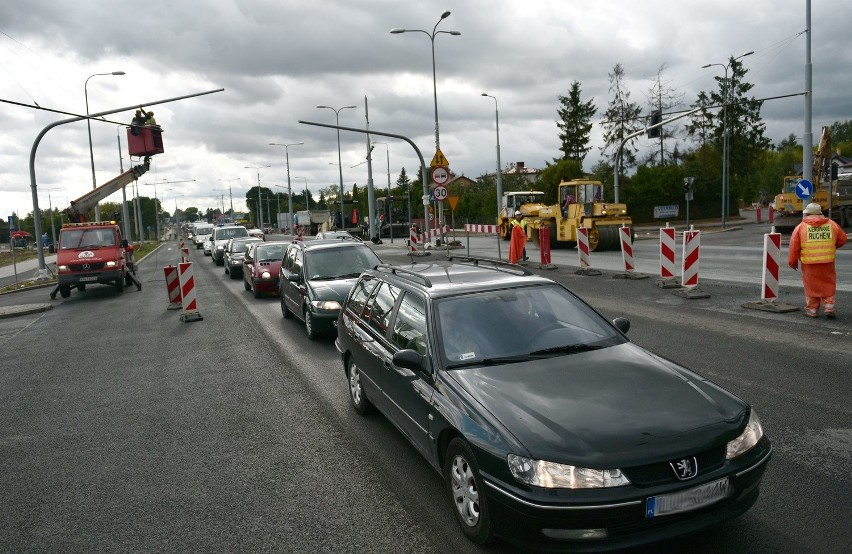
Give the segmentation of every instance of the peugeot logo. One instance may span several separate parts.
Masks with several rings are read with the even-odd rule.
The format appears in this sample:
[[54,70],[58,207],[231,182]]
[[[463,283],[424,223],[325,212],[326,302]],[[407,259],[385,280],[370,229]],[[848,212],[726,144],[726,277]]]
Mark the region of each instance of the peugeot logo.
[[84,269],[82,270],[89,270],[91,268],[90,264],[83,264],[82,268]]
[[677,478],[682,481],[693,479],[698,474],[697,461],[696,457],[686,458],[677,461],[670,462],[670,465]]

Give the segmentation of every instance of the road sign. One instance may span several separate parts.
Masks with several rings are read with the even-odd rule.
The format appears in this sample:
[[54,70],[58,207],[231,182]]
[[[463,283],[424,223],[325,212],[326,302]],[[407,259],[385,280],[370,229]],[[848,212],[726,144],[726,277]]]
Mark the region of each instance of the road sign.
[[450,175],[448,169],[444,166],[438,166],[432,168],[431,174],[432,180],[436,185],[445,185],[449,181]]
[[797,183],[796,188],[796,195],[801,199],[805,199],[810,198],[813,194],[813,186],[811,182],[805,179],[802,179]]
[[458,204],[459,196],[455,195],[449,195],[446,199],[452,211],[455,211],[457,204]]
[[436,185],[433,190],[433,195],[436,201],[441,201],[445,200],[448,196],[448,192],[447,188],[443,185]]
[[435,154],[431,161],[430,166],[434,168],[435,167],[442,166],[446,167],[449,166],[449,162],[444,156],[441,150],[437,149]]

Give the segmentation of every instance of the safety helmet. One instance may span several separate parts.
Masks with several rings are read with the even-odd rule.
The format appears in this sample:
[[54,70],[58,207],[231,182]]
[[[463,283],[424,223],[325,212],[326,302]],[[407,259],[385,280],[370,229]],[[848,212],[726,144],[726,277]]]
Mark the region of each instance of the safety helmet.
[[522,216],[522,215],[521,211],[515,211],[514,216]]
[[810,215],[822,215],[822,210],[821,206],[817,203],[809,203],[804,209],[804,213]]

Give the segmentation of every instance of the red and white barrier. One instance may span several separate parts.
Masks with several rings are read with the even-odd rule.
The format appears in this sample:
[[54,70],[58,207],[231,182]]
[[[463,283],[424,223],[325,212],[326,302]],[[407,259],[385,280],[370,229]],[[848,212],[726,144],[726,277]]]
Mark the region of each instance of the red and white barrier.
[[589,231],[587,228],[577,228],[577,247],[579,259],[579,262],[581,269],[590,268],[590,256],[589,239],[588,235]]
[[660,277],[664,279],[673,279],[675,276],[675,269],[676,265],[675,258],[675,253],[676,235],[675,228],[666,226],[665,228],[660,228]]
[[779,280],[779,271],[781,256],[781,233],[770,232],[764,235],[763,269],[762,282],[762,300],[766,300],[770,301],[778,298]]
[[198,310],[195,292],[195,285],[192,268],[192,263],[179,263],[179,275],[182,304],[181,320],[185,322],[192,321],[202,320],[203,318]]
[[417,246],[419,243],[419,236],[416,232],[416,228],[413,224],[410,228],[409,245],[409,252],[413,253],[417,253]]
[[762,209],[759,203],[756,207],[756,212],[755,210],[756,216],[756,223],[761,223],[762,221]]
[[682,286],[689,288],[695,287],[698,283],[699,263],[700,231],[694,230],[690,230],[683,233],[683,242],[682,279]]
[[464,231],[472,233],[493,234],[497,234],[499,231],[499,226],[497,225],[464,224]]
[[443,225],[445,226],[430,229],[428,233],[421,233],[420,238],[424,243],[428,242],[432,239],[445,234],[449,232],[450,228],[449,225]]
[[167,308],[168,310],[181,309],[182,305],[180,292],[178,270],[176,266],[169,265],[164,267],[165,280],[166,282],[169,301]]
[[633,243],[631,233],[629,227],[624,226],[619,229],[619,233],[623,260],[626,272],[631,273],[633,272],[635,268],[633,252]]

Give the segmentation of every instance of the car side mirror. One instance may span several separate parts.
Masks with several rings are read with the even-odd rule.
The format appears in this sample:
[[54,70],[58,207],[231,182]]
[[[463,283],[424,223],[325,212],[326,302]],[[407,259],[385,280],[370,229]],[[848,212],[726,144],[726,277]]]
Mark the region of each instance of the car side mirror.
[[392,358],[393,364],[399,367],[422,373],[425,371],[424,366],[424,362],[425,358],[416,351],[411,349],[405,349],[395,352]]
[[300,283],[302,280],[302,275],[299,273],[292,273],[287,276],[287,280],[294,283]]
[[612,322],[616,328],[624,334],[628,332],[630,328],[630,322],[627,318],[621,317],[617,317]]

